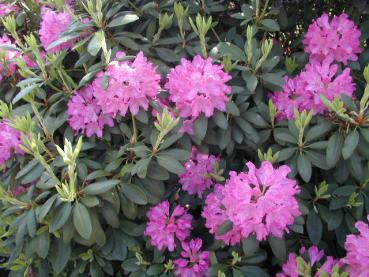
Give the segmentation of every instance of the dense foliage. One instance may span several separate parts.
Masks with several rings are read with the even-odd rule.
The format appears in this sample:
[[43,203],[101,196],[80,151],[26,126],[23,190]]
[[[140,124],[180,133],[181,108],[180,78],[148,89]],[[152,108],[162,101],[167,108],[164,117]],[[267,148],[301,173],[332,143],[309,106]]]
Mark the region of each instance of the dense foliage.
[[0,178],[0,254],[3,258],[1,267],[10,271],[9,276],[278,276],[369,276],[369,229],[367,216],[369,212],[369,54],[369,3],[365,1],[304,1],[268,0],[236,1],[190,0],[186,1],[40,0],[0,1],[0,167],[2,171]]

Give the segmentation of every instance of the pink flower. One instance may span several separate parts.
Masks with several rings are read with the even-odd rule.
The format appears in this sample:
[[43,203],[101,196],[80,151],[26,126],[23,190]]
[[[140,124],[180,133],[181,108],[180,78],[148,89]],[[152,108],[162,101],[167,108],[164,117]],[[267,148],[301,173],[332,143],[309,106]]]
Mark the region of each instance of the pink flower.
[[165,201],[153,207],[148,211],[147,215],[149,219],[144,234],[149,237],[150,237],[152,245],[157,247],[161,251],[166,249],[167,247],[169,251],[174,251],[176,247],[175,238],[182,242],[188,237],[192,228],[191,224],[192,216],[186,212],[184,208],[180,206],[175,207],[172,213],[169,212],[170,205],[168,201]]
[[7,160],[11,158],[11,157],[14,152],[18,154],[24,154],[24,153],[19,146],[22,142],[20,138],[20,133],[16,130],[10,127],[6,121],[2,121],[1,123],[0,121],[0,154],[1,152],[0,159],[0,165],[4,165]]
[[8,3],[0,3],[0,17],[4,17],[13,12],[15,12],[19,11],[19,7],[17,5]]
[[[3,77],[7,77],[10,76],[16,72],[17,67],[16,60],[20,55],[20,53],[16,51],[10,50],[6,50],[0,49],[0,81],[1,81]],[[11,42],[11,41],[6,34],[2,34],[4,35],[0,38],[0,44],[1,46],[5,46],[16,47],[16,45]]]
[[324,95],[327,99],[331,101],[338,96],[339,98],[344,94],[352,97],[355,90],[355,85],[350,74],[350,68],[345,68],[338,76],[338,64],[330,64],[329,60],[324,60],[321,62],[314,62],[307,64],[304,70],[299,75],[292,79],[285,77],[286,82],[283,87],[283,91],[272,93],[270,97],[278,110],[277,119],[281,120],[294,118],[294,111],[295,107],[299,111],[308,110],[308,111],[312,110],[315,114],[322,114],[328,109],[321,100],[321,95]]
[[[324,250],[319,250],[316,246],[312,246],[306,251],[305,247],[300,248],[300,257],[311,267],[312,271],[312,276],[319,277],[324,272],[330,275],[332,272],[334,266],[339,265],[340,267],[340,262],[329,255],[325,258]],[[290,253],[287,262],[282,266],[283,272],[277,274],[276,277],[299,277],[298,271],[299,272],[298,268],[297,261],[296,262],[297,257],[295,253]]]
[[42,16],[39,33],[42,46],[48,51],[52,53],[56,53],[56,52],[70,49],[74,44],[70,41],[66,42],[56,46],[50,49],[47,49],[50,44],[59,39],[60,35],[67,30],[73,19],[71,15],[65,12],[59,12],[59,13],[47,8],[42,8]]
[[305,92],[309,97],[311,101],[305,101],[301,107],[306,109],[313,110],[317,113],[322,113],[328,108],[323,103],[320,97],[322,94],[329,100],[334,100],[335,97],[339,97],[345,94],[351,97],[355,89],[355,85],[350,74],[350,68],[345,68],[341,74],[337,75],[338,65],[329,63],[329,61],[325,60],[322,63],[316,62],[306,65],[305,69],[300,75],[300,80],[305,83]]
[[182,242],[182,250],[181,254],[182,258],[176,259],[174,262],[176,266],[175,272],[176,276],[185,277],[196,277],[209,276],[208,271],[210,264],[210,252],[206,251],[201,251],[202,243],[202,239],[194,239],[188,243]]
[[[256,169],[254,164],[250,162],[246,163],[249,169],[248,173],[242,172],[238,174],[235,172],[230,172],[230,177],[226,182],[222,192],[221,208],[227,219],[231,221],[235,230],[240,229],[243,239],[255,234],[258,241],[265,240],[268,234],[279,238],[283,236],[284,232],[288,232],[288,226],[293,224],[295,218],[301,214],[296,197],[299,191],[296,181],[288,178],[287,176],[290,171],[289,166],[284,166],[274,169],[272,164],[268,161],[264,161],[259,169]],[[211,210],[203,215],[207,221],[206,225],[211,226],[213,222],[207,220],[207,213],[211,212]],[[215,208],[214,212],[219,212]],[[205,203],[209,204],[208,199]],[[212,231],[215,233],[214,226]]]
[[[345,246],[347,253],[346,257],[342,261],[348,265],[348,271],[350,276],[361,277],[369,277],[369,266],[368,268],[369,260],[369,228],[368,224],[367,224],[362,221],[358,221],[355,225],[359,232],[360,233],[356,235],[352,234],[346,237]],[[367,219],[369,220],[369,215]]]
[[294,253],[290,253],[287,261],[282,267],[283,272],[276,275],[276,277],[298,277],[298,268],[296,260],[296,254]]
[[270,95],[271,100],[276,107],[278,112],[277,115],[277,119],[280,120],[288,119],[289,120],[294,118],[294,108],[300,110],[304,100],[306,100],[305,91],[304,86],[305,84],[298,75],[294,78],[285,77],[285,83],[282,91],[276,92]]
[[220,235],[217,234],[218,228],[228,220],[227,212],[223,205],[223,201],[224,197],[223,192],[225,187],[221,185],[216,185],[213,192],[206,197],[204,209],[202,213],[202,217],[206,219],[205,226],[210,229],[210,233],[214,235],[217,240],[221,240],[228,244],[235,245],[241,241],[243,237],[241,232],[242,230],[239,226],[235,226],[229,231],[224,234]]
[[220,159],[212,155],[205,154],[198,152],[197,148],[193,146],[191,158],[185,164],[185,172],[179,175],[180,179],[179,182],[182,186],[183,190],[187,191],[191,195],[197,194],[202,199],[202,193],[213,185],[213,181],[210,177],[205,175],[214,172],[214,167],[215,163]]
[[[153,64],[149,62],[142,52],[139,52],[134,61],[125,61],[121,62],[115,61],[108,66],[105,72],[100,72],[97,76],[92,85],[94,90],[94,95],[96,98],[98,103],[102,108],[103,112],[110,114],[114,117],[118,114],[125,116],[128,110],[135,116],[141,108],[148,111],[149,100],[154,99],[160,90],[160,76],[157,72]],[[106,79],[106,86],[102,85]]]
[[[225,84],[231,79],[231,76],[223,71],[223,65],[214,65],[211,58],[204,59],[198,55],[194,57],[192,62],[182,58],[181,64],[172,69],[168,75],[168,80],[164,87],[169,91],[169,99],[175,103],[181,117],[184,118],[193,120],[203,113],[207,117],[211,117],[216,109],[221,111],[225,111],[228,100],[228,96],[231,92],[231,87]],[[191,129],[187,129],[185,131],[191,131]]]
[[79,132],[85,133],[88,138],[95,134],[99,137],[102,137],[103,133],[103,129],[105,125],[112,127],[115,125],[111,116],[102,112],[102,108],[95,102],[97,102],[93,94],[93,90],[92,86],[88,86],[76,92],[75,93],[68,103],[68,108],[67,112],[69,116],[68,122],[71,128]]
[[288,225],[293,224],[294,220],[300,213],[296,196],[300,191],[295,180],[289,179],[287,176],[290,171],[289,166],[284,166],[274,169],[272,164],[268,161],[264,161],[259,169],[256,169],[254,164],[250,162],[247,163],[248,173],[241,172],[240,174],[233,172],[230,173],[230,178],[225,184],[223,205],[225,206],[230,219],[234,225],[241,227],[243,236],[246,237],[255,234],[258,240],[264,240],[268,235],[272,235],[276,237],[282,237],[285,231],[288,232]]
[[310,54],[310,59],[316,61],[321,61],[328,58],[331,62],[336,61],[347,64],[348,60],[357,61],[357,54],[363,50],[360,47],[360,39],[361,33],[353,21],[349,20],[348,16],[345,12],[338,16],[334,16],[331,21],[325,12],[321,17],[315,20],[309,27],[304,39],[305,51]]

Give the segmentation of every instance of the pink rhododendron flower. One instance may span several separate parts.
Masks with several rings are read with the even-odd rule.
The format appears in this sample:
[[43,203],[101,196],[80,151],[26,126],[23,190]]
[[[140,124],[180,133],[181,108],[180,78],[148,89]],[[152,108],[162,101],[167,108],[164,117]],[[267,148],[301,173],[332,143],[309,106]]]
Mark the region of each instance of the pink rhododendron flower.
[[20,133],[16,130],[10,127],[6,121],[2,121],[1,123],[0,121],[0,154],[1,152],[0,159],[0,165],[3,165],[9,159],[10,159],[13,153],[22,154],[24,153],[19,146],[22,142],[20,138]]
[[[15,73],[17,69],[16,58],[20,57],[20,53],[16,51],[10,50],[0,49],[0,81],[1,81],[3,77],[7,77]],[[1,46],[5,46],[16,47],[16,45],[11,42],[11,41],[5,33],[0,39],[0,44]]]
[[152,245],[157,247],[160,250],[165,250],[167,247],[169,251],[174,251],[176,247],[175,238],[182,242],[188,237],[192,228],[191,224],[192,216],[186,212],[185,208],[178,206],[175,207],[172,213],[170,213],[170,205],[168,201],[165,201],[153,207],[148,211],[147,215],[149,219],[145,230],[144,234],[149,237]]
[[278,110],[277,119],[290,119],[294,118],[294,110],[295,108],[300,111],[307,110],[311,110],[316,114],[322,114],[328,109],[321,99],[321,95],[324,95],[327,99],[331,101],[338,96],[339,98],[344,94],[351,97],[355,90],[355,85],[350,74],[350,68],[346,68],[338,75],[338,64],[331,64],[327,59],[322,62],[314,62],[306,65],[305,69],[299,75],[292,79],[287,77],[285,78],[286,82],[283,87],[283,91],[272,93],[270,97]]
[[305,48],[305,52],[309,53],[311,60],[321,61],[328,58],[331,61],[343,62],[345,65],[350,60],[357,61],[357,54],[363,50],[360,47],[360,39],[361,33],[360,31],[353,21],[349,20],[348,16],[345,12],[338,16],[334,16],[330,22],[328,14],[324,13],[321,17],[315,20],[309,27],[304,39]]
[[102,108],[98,105],[96,100],[93,94],[93,90],[92,86],[88,86],[76,92],[75,93],[68,103],[68,108],[67,112],[69,116],[68,122],[72,129],[86,134],[87,137],[90,137],[95,134],[99,137],[102,137],[103,133],[103,129],[105,125],[112,127],[115,125],[111,116],[102,112]]
[[270,97],[272,101],[276,107],[278,112],[277,117],[278,120],[288,119],[289,120],[294,118],[294,110],[296,107],[299,111],[304,99],[305,101],[306,99],[304,87],[304,83],[298,75],[294,78],[285,77],[285,83],[282,91],[277,92],[273,93]]
[[305,69],[300,75],[300,80],[305,83],[305,93],[310,97],[310,101],[305,101],[301,108],[313,110],[317,113],[322,113],[328,108],[323,103],[320,96],[323,95],[329,100],[334,100],[335,97],[339,97],[344,94],[345,94],[351,97],[355,89],[355,85],[350,74],[350,68],[346,68],[337,76],[338,65],[334,64],[331,64],[326,60],[321,63],[311,63],[307,65]]
[[[139,52],[134,60],[135,61],[125,61],[121,62],[115,61],[108,66],[105,72],[100,72],[97,76],[93,83],[94,93],[99,105],[102,107],[104,113],[109,113],[114,117],[118,114],[125,116],[128,110],[134,115],[138,114],[140,107],[148,111],[149,100],[154,99],[160,90],[160,76],[157,72],[153,64],[149,62],[142,52]],[[104,79],[106,79],[106,86],[104,86]]]
[[205,226],[210,229],[210,233],[214,235],[217,240],[221,240],[228,244],[235,245],[241,241],[243,237],[241,232],[242,228],[238,226],[234,226],[231,230],[222,235],[218,235],[217,232],[219,227],[228,220],[227,212],[224,208],[223,203],[224,196],[223,194],[224,186],[220,185],[216,185],[213,192],[207,196],[205,202],[205,206],[202,215],[206,220]]
[[185,172],[179,175],[179,182],[182,186],[182,189],[186,191],[191,195],[197,194],[201,199],[203,191],[209,188],[213,185],[213,181],[210,177],[205,175],[214,172],[214,167],[215,163],[220,159],[212,155],[204,154],[199,152],[196,147],[192,147],[192,153],[191,158],[185,164]]
[[19,11],[19,7],[17,5],[8,3],[3,3],[1,0],[0,5],[0,17],[4,17],[13,12],[15,12]]
[[[315,246],[311,246],[307,251],[305,247],[300,248],[300,255],[306,263],[313,269],[312,272],[313,276],[317,277],[321,277],[321,273],[326,273],[330,275],[333,269],[336,265],[341,266],[339,261],[330,256],[325,257],[324,251],[319,249]],[[296,260],[297,256],[295,253],[290,253],[287,262],[282,266],[283,272],[277,274],[276,277],[299,277],[298,270],[298,265]]]
[[182,258],[176,259],[174,262],[175,266],[175,272],[176,276],[185,277],[198,277],[209,276],[208,271],[210,264],[210,252],[206,251],[201,251],[202,243],[202,239],[195,239],[187,243],[182,241],[182,250],[181,254]]
[[[182,58],[181,64],[172,69],[168,75],[168,80],[164,87],[169,91],[169,99],[175,104],[179,111],[179,115],[183,118],[193,120],[203,113],[207,117],[211,117],[213,114],[215,109],[222,111],[226,111],[226,104],[228,101],[228,96],[231,92],[231,87],[225,84],[231,79],[231,76],[223,71],[223,66],[213,64],[213,60],[210,58],[204,59],[199,55],[194,57],[192,62]],[[186,128],[184,131],[192,133],[191,128]]]
[[58,40],[60,35],[67,30],[73,19],[71,15],[66,12],[59,12],[59,13],[48,8],[42,8],[42,16],[39,33],[42,46],[48,51],[52,53],[69,49],[73,46],[73,42],[69,41],[56,46],[50,49],[47,49],[50,44],[57,40]]
[[[264,240],[269,235],[281,238],[285,232],[288,232],[288,226],[293,224],[295,218],[301,214],[296,197],[299,191],[296,181],[288,178],[287,176],[290,171],[289,166],[282,166],[275,169],[270,162],[264,161],[259,169],[256,169],[254,164],[248,161],[247,165],[249,170],[248,173],[242,172],[238,174],[234,171],[230,172],[230,177],[226,182],[223,191],[222,208],[228,219],[233,223],[233,228],[240,229],[244,239],[254,234],[259,241]],[[206,225],[210,226],[211,222],[208,222],[205,213]]]
[[[350,275],[350,276],[361,277],[368,277],[369,275],[369,225],[362,221],[358,221],[355,225],[359,232],[357,235],[353,234],[346,236],[345,247],[347,253],[346,257],[342,261],[348,265],[347,269]],[[369,220],[369,215],[367,219]]]

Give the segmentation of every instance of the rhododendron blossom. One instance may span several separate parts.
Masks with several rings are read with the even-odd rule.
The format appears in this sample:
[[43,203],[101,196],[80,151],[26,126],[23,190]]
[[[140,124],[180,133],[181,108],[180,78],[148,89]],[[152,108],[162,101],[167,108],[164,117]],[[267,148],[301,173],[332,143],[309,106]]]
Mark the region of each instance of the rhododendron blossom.
[[1,152],[0,159],[0,165],[3,165],[6,161],[10,159],[13,153],[22,154],[24,153],[19,146],[22,143],[20,137],[20,133],[16,130],[10,127],[8,123],[6,121],[2,121],[1,123],[0,121],[0,154]]
[[[17,51],[10,50],[0,49],[0,81],[4,78],[2,77],[7,77],[15,73],[17,68],[16,60],[20,55],[21,54]],[[17,47],[11,41],[5,33],[0,39],[0,46],[4,46]]]
[[[341,263],[336,259],[330,256],[325,257],[324,250],[319,250],[316,246],[312,246],[307,251],[305,247],[300,248],[300,255],[306,263],[306,264],[312,268],[310,269],[315,277],[320,277],[323,272],[328,274],[332,274],[332,270],[336,265],[341,266]],[[283,272],[277,274],[276,277],[299,277],[299,270],[297,262],[297,255],[294,253],[290,253],[287,262],[282,266]]]
[[0,17],[4,17],[13,12],[15,12],[19,11],[19,7],[17,5],[8,3],[4,3],[0,2]]
[[216,185],[213,192],[207,196],[205,202],[205,206],[202,215],[206,220],[205,226],[210,229],[210,233],[214,235],[217,240],[223,240],[226,244],[235,245],[241,241],[243,237],[241,232],[242,228],[238,226],[233,226],[233,228],[224,234],[221,235],[217,234],[219,227],[227,221],[228,217],[227,212],[223,205],[223,201],[224,197],[223,192],[225,187],[221,185]]
[[196,277],[209,276],[208,271],[210,264],[210,252],[206,251],[201,251],[202,243],[202,239],[194,239],[187,243],[182,241],[182,247],[181,258],[174,260],[175,268],[175,272],[176,276],[185,277]]
[[185,208],[180,206],[176,206],[172,212],[170,212],[170,205],[168,201],[165,201],[151,208],[147,213],[148,221],[144,234],[149,237],[152,245],[157,247],[160,250],[164,250],[168,248],[169,251],[174,251],[176,247],[175,238],[182,242],[188,237],[192,228],[191,224],[192,216],[186,212]]
[[215,163],[220,159],[212,155],[204,154],[199,152],[196,147],[192,147],[192,153],[191,157],[185,164],[185,172],[179,175],[179,182],[182,186],[182,189],[186,191],[191,195],[197,195],[201,198],[204,191],[212,186],[214,182],[208,174],[214,172],[214,167]]
[[361,33],[357,26],[349,19],[347,14],[343,13],[338,16],[334,16],[330,22],[328,14],[324,13],[321,17],[315,20],[309,27],[304,39],[305,48],[305,52],[309,53],[311,60],[321,61],[327,59],[330,61],[337,61],[346,64],[350,60],[355,61],[358,59],[357,54],[361,52],[360,43],[360,39]]
[[73,42],[69,41],[58,45],[50,49],[46,49],[55,41],[58,40],[61,34],[67,30],[73,19],[71,15],[66,12],[59,12],[59,13],[48,8],[42,8],[42,16],[39,33],[42,46],[44,47],[44,49],[52,53],[69,49],[73,46]]
[[331,64],[326,60],[321,63],[311,63],[306,66],[304,71],[300,75],[301,82],[305,83],[304,88],[305,92],[308,96],[310,101],[303,101],[302,108],[315,111],[317,113],[322,113],[328,108],[323,103],[320,96],[323,95],[329,100],[334,100],[335,97],[340,97],[344,94],[351,97],[355,89],[355,85],[350,74],[350,68],[346,68],[338,75],[338,64]]
[[[231,87],[226,84],[231,78],[231,76],[223,71],[223,66],[213,64],[213,60],[211,58],[203,59],[200,55],[196,55],[192,62],[182,58],[181,64],[172,69],[168,75],[168,80],[164,87],[169,91],[169,99],[175,103],[181,117],[187,119],[191,122],[203,113],[207,117],[211,117],[213,114],[215,109],[222,111],[226,111],[226,104],[228,101],[228,96],[231,92]],[[192,133],[192,129],[187,127],[184,131]]]
[[68,122],[72,129],[85,133],[88,138],[95,134],[99,137],[102,137],[103,133],[103,129],[105,125],[112,127],[115,125],[111,116],[103,113],[101,107],[96,103],[97,101],[93,95],[93,91],[92,86],[88,86],[76,92],[75,93],[68,103],[68,108],[67,112],[69,116]]
[[[350,275],[350,276],[361,277],[365,277],[369,276],[369,225],[362,221],[358,221],[355,225],[359,232],[356,236],[355,234],[351,234],[346,237],[345,246],[347,253],[346,257],[342,261],[349,266],[347,269]],[[369,221],[369,216],[367,218]]]
[[[296,197],[299,191],[296,181],[288,178],[287,176],[290,171],[289,166],[282,166],[275,169],[270,162],[264,161],[259,169],[256,169],[254,164],[250,162],[247,163],[248,173],[242,172],[238,174],[234,171],[230,172],[230,177],[226,182],[222,193],[224,198],[221,200],[222,208],[228,219],[233,223],[233,227],[241,230],[242,237],[246,238],[254,234],[259,241],[264,240],[269,235],[277,237],[282,237],[285,232],[288,232],[288,226],[293,224],[295,218],[301,214]],[[205,213],[206,225],[211,225]]]
[[314,62],[306,65],[305,69],[293,79],[286,77],[285,80],[286,81],[282,91],[271,94],[271,99],[277,108],[278,112],[277,119],[290,119],[294,118],[294,110],[295,108],[300,111],[306,110],[310,110],[317,114],[317,113],[322,114],[328,109],[323,102],[321,98],[322,95],[331,101],[336,97],[340,98],[343,94],[352,97],[355,90],[355,85],[350,74],[350,68],[346,68],[340,73],[338,73],[338,64],[331,64],[327,59],[322,62]]
[[118,114],[124,117],[129,110],[134,115],[138,114],[140,107],[148,111],[149,100],[155,99],[160,89],[160,76],[156,71],[156,69],[152,63],[148,61],[143,52],[139,52],[133,61],[113,61],[104,72],[100,72],[97,76],[92,85],[94,90],[94,95],[96,98],[98,103],[102,108],[104,113],[110,114],[114,117]]

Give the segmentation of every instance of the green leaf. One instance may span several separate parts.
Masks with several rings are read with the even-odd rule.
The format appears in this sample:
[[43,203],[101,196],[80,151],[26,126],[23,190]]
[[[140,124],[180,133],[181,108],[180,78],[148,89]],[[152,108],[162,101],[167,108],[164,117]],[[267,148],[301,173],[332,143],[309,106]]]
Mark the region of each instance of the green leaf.
[[45,232],[40,235],[39,235],[35,238],[36,242],[36,252],[41,258],[45,259],[48,255],[50,244],[50,240],[49,233]]
[[109,22],[107,26],[111,28],[124,25],[137,21],[140,18],[135,14],[126,14],[113,19],[113,20]]
[[363,137],[366,141],[367,142],[369,143],[369,128],[366,128],[362,127],[361,129],[360,127],[360,132]]
[[34,90],[39,87],[39,84],[36,83],[31,85],[24,87],[26,88],[22,88],[22,90],[16,95],[12,101],[13,104],[17,103],[20,100],[29,94],[33,92],[33,90]]
[[52,266],[53,270],[56,274],[60,274],[66,266],[71,255],[71,244],[66,244],[62,239],[58,239],[53,243],[54,247],[53,248],[50,252],[50,258],[49,256]]
[[87,50],[92,56],[96,56],[100,50],[102,46],[99,41],[98,36],[95,34],[90,41],[87,47]]
[[328,230],[331,231],[336,229],[341,223],[343,218],[343,214],[341,210],[339,210],[337,211],[332,213],[328,220]]
[[235,116],[240,116],[240,111],[236,104],[234,103],[236,102],[230,101],[227,103],[227,107],[226,111],[227,113],[232,115]]
[[359,142],[359,136],[360,138],[358,131],[355,130],[350,133],[349,133],[344,142],[344,144],[342,150],[342,155],[345,160],[349,158],[355,150]]
[[303,154],[298,155],[297,162],[297,168],[300,175],[305,182],[307,182],[310,180],[312,173],[312,169],[311,162],[307,159],[306,155],[302,153]]
[[311,241],[314,245],[318,245],[321,239],[322,235],[322,222],[320,216],[312,209],[308,215],[307,218],[306,226],[309,237]]
[[66,202],[65,202],[58,207],[56,211],[52,213],[51,218],[51,220],[49,228],[49,232],[52,233],[56,231],[62,227],[65,224],[69,217],[72,209],[71,204],[72,203]]
[[250,257],[255,255],[255,254],[259,249],[259,242],[256,238],[255,236],[249,236],[249,237],[243,240],[242,241],[242,248],[245,255],[245,257]]
[[97,195],[102,194],[112,189],[118,184],[120,183],[120,180],[109,180],[107,181],[103,181],[94,183],[87,186],[84,190],[84,194],[87,195]]
[[148,201],[146,193],[137,185],[128,183],[122,185],[121,189],[125,196],[134,203],[141,205],[145,205],[149,202]]
[[163,61],[171,63],[172,62],[178,62],[180,58],[173,50],[165,48],[155,48],[155,50],[157,53],[160,59],[164,60]]
[[249,265],[251,266],[243,266],[239,268],[245,275],[243,276],[252,277],[269,277],[269,276],[264,270],[257,266]]
[[92,224],[90,215],[88,209],[81,203],[77,202],[74,207],[73,212],[73,222],[75,227],[77,231],[80,235],[83,238],[87,240],[91,237],[92,231]]
[[243,50],[235,45],[231,43],[227,42],[220,42],[219,44],[214,47],[211,51],[212,54],[222,56],[230,56],[232,60],[246,61],[246,56]]
[[207,130],[208,122],[208,120],[203,114],[195,120],[194,125],[194,131],[195,135],[199,140],[203,140],[206,134]]
[[159,154],[162,155],[169,156],[177,160],[185,161],[189,159],[191,155],[192,154],[188,151],[183,149],[172,149],[164,151],[163,151]]
[[38,220],[39,222],[43,221],[43,220],[50,210],[57,197],[57,195],[55,195],[50,198],[43,204],[39,210],[38,215]]
[[223,129],[226,130],[228,126],[228,122],[226,117],[223,112],[217,111],[214,114],[213,118],[212,118],[217,125],[218,126]]
[[156,157],[159,164],[161,166],[166,169],[170,172],[175,174],[179,174],[183,172],[184,172],[184,168],[182,164],[175,159],[169,156],[164,155],[160,155]]
[[285,238],[277,238],[273,236],[270,235],[268,238],[268,241],[274,255],[283,263],[287,258],[287,254],[286,243],[284,239]]
[[343,144],[343,136],[337,131],[332,135],[328,141],[328,144],[326,152],[326,157],[327,165],[332,168],[332,167],[336,165],[339,160],[341,155],[341,151]]
[[219,226],[217,231],[217,235],[220,236],[224,234],[225,234],[231,230],[232,230],[233,226],[233,225],[232,221],[228,220],[227,219],[224,223]]
[[275,32],[275,31],[279,31],[280,29],[280,28],[277,22],[271,19],[264,19],[260,21],[260,22],[267,30]]

